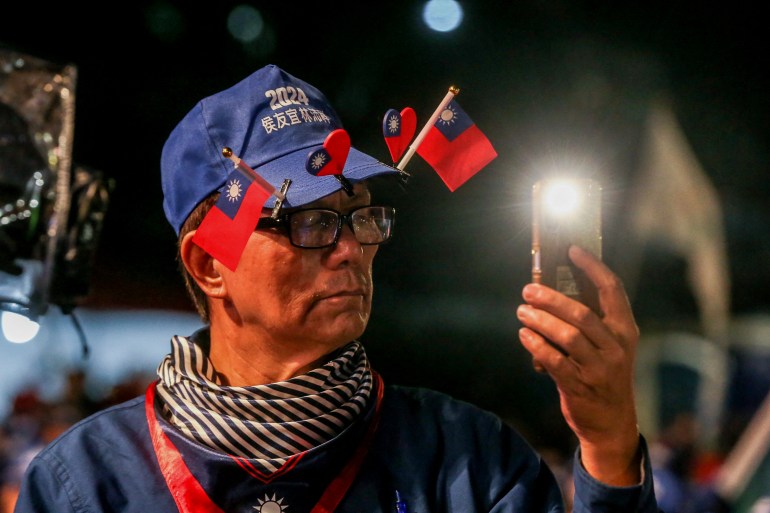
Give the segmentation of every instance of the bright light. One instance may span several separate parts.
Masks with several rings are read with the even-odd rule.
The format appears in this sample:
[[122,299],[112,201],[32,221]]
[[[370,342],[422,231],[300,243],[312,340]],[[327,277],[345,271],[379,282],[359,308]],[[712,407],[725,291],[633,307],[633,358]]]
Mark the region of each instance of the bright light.
[[577,186],[572,182],[566,181],[558,181],[550,183],[544,193],[544,204],[548,211],[554,215],[559,216],[567,215],[576,211],[580,204],[580,194]]
[[10,342],[15,343],[26,343],[36,336],[40,328],[40,324],[23,315],[13,312],[4,311],[0,317],[0,323],[4,337]]
[[423,21],[433,30],[443,32],[451,31],[458,27],[462,20],[463,16],[462,8],[456,0],[429,0],[425,5],[423,12]]
[[234,38],[244,43],[249,43],[258,39],[262,32],[264,27],[264,22],[262,16],[258,10],[251,6],[247,5],[239,5],[232,10],[229,15],[227,21],[227,26],[230,33]]

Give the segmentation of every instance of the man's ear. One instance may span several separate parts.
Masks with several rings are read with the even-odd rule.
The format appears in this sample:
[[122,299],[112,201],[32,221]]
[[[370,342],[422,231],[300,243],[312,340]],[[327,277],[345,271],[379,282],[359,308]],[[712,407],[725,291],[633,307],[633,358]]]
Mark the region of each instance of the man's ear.
[[181,242],[180,249],[180,256],[184,265],[188,272],[207,296],[220,298],[225,295],[225,284],[221,274],[217,269],[221,266],[216,265],[216,260],[192,241],[195,231],[191,231],[184,236]]

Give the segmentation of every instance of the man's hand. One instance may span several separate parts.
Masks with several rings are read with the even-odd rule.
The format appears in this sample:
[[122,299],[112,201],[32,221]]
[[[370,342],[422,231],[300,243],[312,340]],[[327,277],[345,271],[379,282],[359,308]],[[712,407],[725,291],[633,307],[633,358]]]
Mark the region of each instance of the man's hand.
[[518,307],[517,315],[524,326],[519,333],[522,344],[532,355],[536,366],[548,372],[555,382],[559,392],[562,414],[580,441],[582,465],[595,478],[607,484],[618,486],[636,485],[641,481],[640,468],[639,437],[634,399],[633,371],[639,333],[622,283],[605,265],[588,252],[572,245],[569,254],[571,259],[597,287],[601,309],[604,314],[602,319],[587,307],[543,285],[529,284],[523,288],[523,297],[527,304]]

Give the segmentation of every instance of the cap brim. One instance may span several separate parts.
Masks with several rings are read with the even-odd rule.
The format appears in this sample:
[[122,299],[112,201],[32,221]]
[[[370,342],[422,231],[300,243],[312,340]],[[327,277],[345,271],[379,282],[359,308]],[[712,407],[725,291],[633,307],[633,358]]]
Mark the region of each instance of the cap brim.
[[[258,167],[254,170],[279,190],[286,178],[292,180],[283,205],[287,207],[299,207],[305,205],[342,189],[340,181],[333,176],[315,176],[304,170],[310,149],[304,148],[271,161]],[[356,149],[351,147],[342,175],[349,181],[354,184],[376,176],[399,173],[399,171]],[[271,196],[265,204],[265,208],[272,208],[275,198]]]

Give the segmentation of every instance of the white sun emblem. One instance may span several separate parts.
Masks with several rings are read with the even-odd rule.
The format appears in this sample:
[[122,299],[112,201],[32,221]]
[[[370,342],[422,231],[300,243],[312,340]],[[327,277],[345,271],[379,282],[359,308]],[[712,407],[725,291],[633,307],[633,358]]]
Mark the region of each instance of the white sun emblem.
[[388,128],[389,132],[394,133],[398,132],[399,126],[399,120],[398,116],[394,115],[393,115],[389,118],[388,123]]
[[444,110],[441,113],[438,120],[442,125],[446,126],[454,124],[456,121],[457,114],[450,105]]
[[275,492],[271,498],[266,493],[264,499],[259,499],[259,504],[252,508],[258,513],[283,513],[288,506],[283,504],[282,506],[283,498],[276,498]]
[[238,201],[241,195],[242,191],[241,184],[237,179],[232,179],[228,184],[226,192],[226,196],[229,201],[234,202]]
[[324,165],[326,162],[326,158],[324,154],[323,153],[319,153],[315,155],[314,155],[312,159],[311,164],[314,169],[321,169]]

